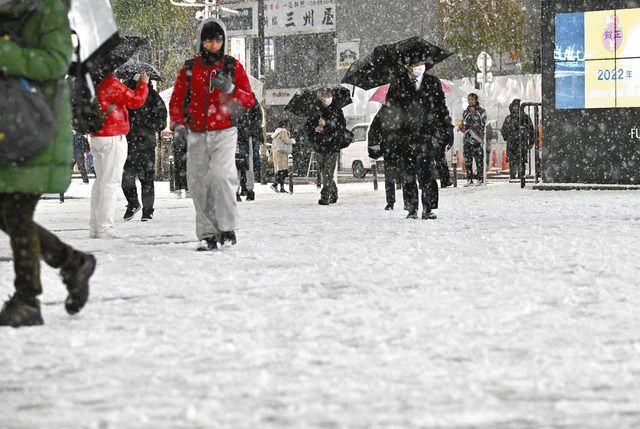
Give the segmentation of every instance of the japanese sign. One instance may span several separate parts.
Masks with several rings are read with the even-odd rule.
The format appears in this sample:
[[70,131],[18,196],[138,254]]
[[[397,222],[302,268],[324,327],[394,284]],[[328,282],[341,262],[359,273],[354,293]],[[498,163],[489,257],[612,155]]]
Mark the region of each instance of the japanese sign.
[[224,11],[220,11],[220,18],[225,23],[227,30],[227,34],[230,36],[249,36],[258,37],[258,6],[257,2],[247,2],[245,3],[225,3],[224,7],[235,10],[239,13],[234,15]]
[[337,69],[348,69],[355,61],[359,59],[359,41],[353,41],[349,42],[337,42]]
[[298,90],[298,88],[283,88],[279,89],[269,89],[265,90],[266,105],[272,106],[279,105],[286,105],[291,99]]
[[294,34],[307,34],[314,33],[335,32],[336,28],[336,6],[333,0],[267,0],[265,3],[265,37],[283,36]]

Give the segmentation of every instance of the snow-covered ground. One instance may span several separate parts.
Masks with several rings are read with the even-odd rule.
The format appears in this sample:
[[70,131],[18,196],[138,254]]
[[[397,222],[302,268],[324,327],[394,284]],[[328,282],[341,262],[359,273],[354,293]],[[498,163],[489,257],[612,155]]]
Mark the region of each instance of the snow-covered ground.
[[[75,181],[68,195],[86,198],[40,202],[36,219],[76,246],[96,254],[99,265],[92,282],[90,302],[78,316],[68,316],[61,305],[66,294],[55,270],[42,265],[44,327],[0,330],[0,428],[233,428],[506,427],[640,427],[640,309],[638,247],[640,240],[640,193],[632,191],[585,192],[540,192],[501,182],[485,188],[443,190],[438,221],[404,220],[405,211],[384,212],[384,190],[373,192],[371,184],[340,185],[340,202],[330,207],[318,206],[315,186],[298,186],[294,195],[281,195],[259,186],[256,202],[240,202],[242,221],[238,245],[218,252],[195,252],[193,202],[173,199],[164,183],[159,184],[155,218],[151,223],[117,221],[128,239],[88,240],[88,187]],[[0,236],[0,277],[3,296],[12,292],[12,269],[8,239]]]

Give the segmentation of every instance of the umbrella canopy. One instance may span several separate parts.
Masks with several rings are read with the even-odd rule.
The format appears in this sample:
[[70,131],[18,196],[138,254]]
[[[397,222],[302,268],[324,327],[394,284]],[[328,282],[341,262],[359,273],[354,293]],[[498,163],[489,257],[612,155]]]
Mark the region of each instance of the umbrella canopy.
[[89,2],[84,0],[72,0],[69,15],[70,26],[76,34],[78,39],[80,51],[79,58],[75,58],[74,62],[78,61],[83,62],[87,60],[103,45],[117,34],[118,30],[115,18],[109,0],[93,0]]
[[342,83],[351,84],[364,89],[370,89],[387,84],[395,80],[402,71],[404,66],[420,61],[425,62],[426,70],[428,70],[451,55],[451,51],[433,44],[418,36],[415,36],[398,42],[377,46],[372,53],[357,61],[351,66],[343,78]]
[[[147,41],[141,37],[133,36],[126,36],[122,37],[116,34],[116,37],[110,39],[91,55],[91,57],[82,63],[82,72],[89,72],[99,81],[108,74],[113,72],[126,62],[142,47],[146,45]],[[76,69],[74,64],[72,64],[70,74],[76,75]]]
[[[386,98],[390,85],[391,84],[385,84],[387,85],[380,86],[369,99],[369,101],[378,102],[382,104],[386,104]],[[442,89],[445,94],[452,92],[454,88],[451,83],[447,82],[444,80],[440,80]]]
[[143,72],[149,75],[150,79],[158,81],[164,81],[164,79],[160,72],[152,65],[147,63],[135,60],[129,60],[124,64],[117,69],[115,73],[118,78],[123,79],[131,79],[137,74]]
[[351,92],[349,89],[338,85],[318,85],[299,89],[290,100],[285,109],[295,115],[302,116],[308,116],[312,114],[320,108],[318,94],[326,90],[331,90],[333,94],[333,105],[340,109],[352,103]]

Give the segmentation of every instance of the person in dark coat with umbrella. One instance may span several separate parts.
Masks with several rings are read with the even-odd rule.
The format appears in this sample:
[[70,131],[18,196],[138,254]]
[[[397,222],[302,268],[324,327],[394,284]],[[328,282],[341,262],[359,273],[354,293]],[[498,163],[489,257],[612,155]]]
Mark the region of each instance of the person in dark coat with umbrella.
[[321,194],[318,204],[327,205],[337,202],[338,198],[338,190],[334,178],[334,174],[340,150],[344,143],[346,128],[346,120],[340,106],[333,103],[333,91],[325,90],[318,93],[317,106],[317,111],[309,116],[305,124],[305,132],[312,147],[317,155],[317,164],[320,172],[322,185]]
[[[167,124],[167,110],[163,101],[152,85],[149,85],[148,97],[142,107],[138,109],[129,109],[130,130],[127,136],[128,150],[127,159],[125,163],[122,178],[122,189],[128,203],[123,219],[127,221],[132,219],[141,207],[136,186],[136,178],[140,180],[142,197],[142,221],[149,221],[153,218],[155,193],[154,184],[157,133],[163,130]],[[127,85],[133,89],[136,85],[136,80],[130,80]]]
[[509,106],[510,113],[504,120],[501,131],[503,137],[507,144],[507,153],[509,168],[510,179],[515,179],[524,175],[524,167],[526,160],[526,151],[534,146],[536,135],[530,116],[520,109],[521,99],[514,99]]
[[398,126],[398,154],[404,181],[404,192],[405,206],[409,212],[407,218],[416,219],[419,204],[416,177],[422,191],[423,219],[437,219],[433,210],[438,208],[438,193],[436,161],[441,143],[453,141],[451,121],[440,82],[436,77],[425,73],[426,63],[432,61],[427,55],[408,56],[406,69],[400,73],[397,80],[391,83],[387,97],[387,104],[401,112]]
[[369,148],[377,148],[369,151],[370,157],[375,158],[382,156],[384,160],[384,170],[386,203],[385,210],[389,211],[394,209],[396,189],[397,186],[401,186],[403,182],[403,176],[400,170],[400,165],[399,150],[397,146],[399,142],[396,125],[400,120],[401,111],[397,108],[384,104],[380,109],[374,118],[370,126],[368,134],[368,140]]
[[240,187],[237,196],[237,200],[241,201],[240,195],[246,195],[246,200],[251,201],[255,200],[255,196],[254,187],[256,171],[259,171],[261,163],[260,156],[260,147],[264,142],[264,135],[262,126],[263,120],[262,109],[254,93],[254,106],[249,109],[242,109],[237,117],[238,138],[236,154],[236,165],[238,172]]

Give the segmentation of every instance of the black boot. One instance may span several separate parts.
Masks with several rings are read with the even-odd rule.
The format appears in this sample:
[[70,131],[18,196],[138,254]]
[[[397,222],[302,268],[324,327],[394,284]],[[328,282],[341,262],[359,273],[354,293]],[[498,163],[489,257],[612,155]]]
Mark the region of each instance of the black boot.
[[279,182],[280,184],[280,180],[282,173],[282,171],[279,171],[275,173],[274,183],[269,187],[275,192],[279,192],[278,187]]
[[0,313],[0,326],[10,326],[16,328],[23,326],[35,326],[44,324],[40,310],[40,304],[37,298],[26,299],[19,296],[16,292],[4,305]]
[[285,182],[289,172],[288,170],[283,170],[282,173],[280,181],[280,188],[279,192],[282,193],[287,193],[286,189],[285,188]]
[[217,241],[215,237],[205,237],[200,243],[197,249],[195,250],[200,251],[209,251],[216,250],[217,248]]
[[432,220],[437,219],[437,215],[430,209],[425,208],[423,209],[422,218],[424,220]]
[[223,245],[226,243],[230,243],[231,245],[235,245],[237,242],[236,235],[234,231],[224,231],[220,233],[220,244]]
[[385,212],[386,211],[394,210],[394,203],[388,203],[385,208]]
[[255,199],[255,192],[252,190],[247,190],[246,199],[246,201],[254,201]]
[[82,309],[88,300],[89,292],[89,280],[95,270],[96,264],[96,260],[93,255],[81,252],[78,252],[80,256],[79,261],[72,265],[63,266],[60,271],[63,282],[67,287],[68,295],[65,301],[65,309],[70,314],[76,314]]

